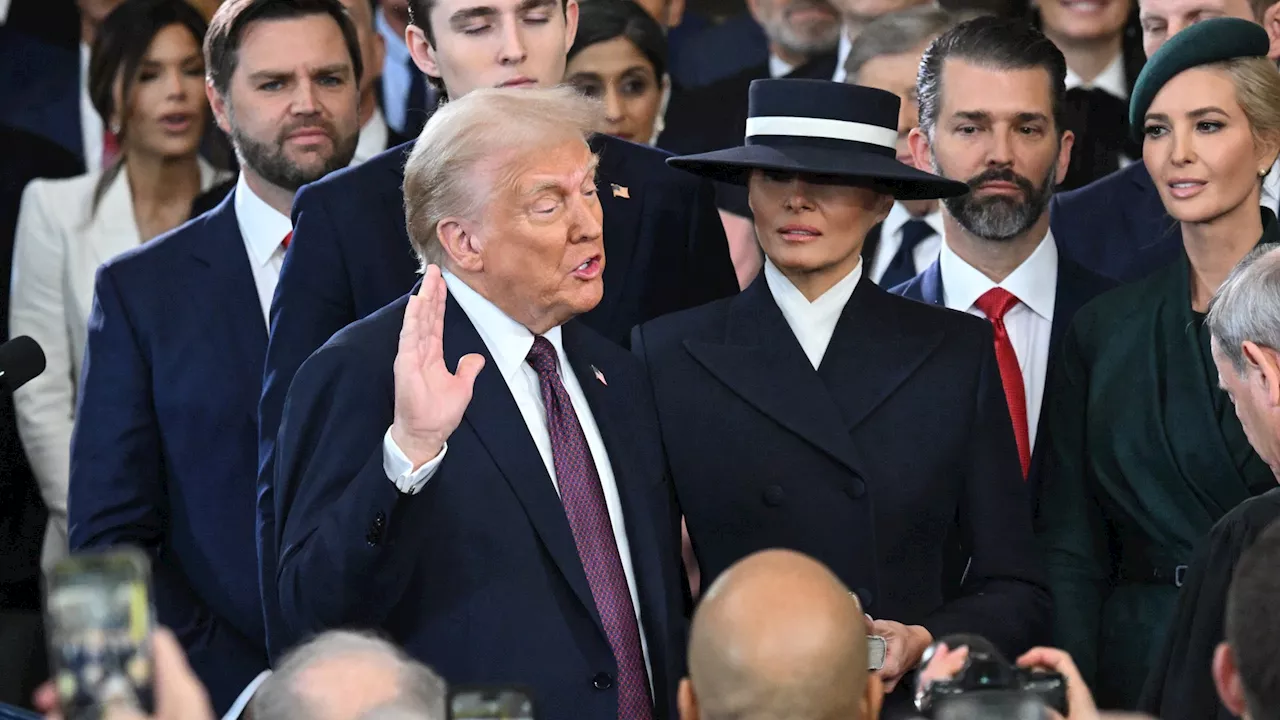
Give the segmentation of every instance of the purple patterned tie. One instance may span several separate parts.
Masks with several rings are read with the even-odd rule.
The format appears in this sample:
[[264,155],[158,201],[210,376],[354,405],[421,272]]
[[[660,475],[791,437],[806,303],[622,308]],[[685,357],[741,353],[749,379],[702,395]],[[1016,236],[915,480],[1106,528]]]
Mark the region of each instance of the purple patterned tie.
[[560,379],[556,350],[545,337],[537,336],[526,360],[538,375],[547,417],[555,471],[561,499],[590,588],[618,667],[618,720],[652,720],[652,711],[647,674],[636,615],[614,535],[599,476],[586,439],[569,396]]

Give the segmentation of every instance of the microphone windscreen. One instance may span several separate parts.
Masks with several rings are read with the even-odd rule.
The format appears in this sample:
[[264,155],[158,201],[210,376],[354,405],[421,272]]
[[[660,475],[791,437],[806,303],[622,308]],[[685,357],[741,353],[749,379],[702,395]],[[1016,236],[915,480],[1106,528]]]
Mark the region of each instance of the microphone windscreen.
[[46,366],[46,358],[39,344],[28,336],[20,336],[0,345],[0,382],[7,390],[14,391],[43,372]]

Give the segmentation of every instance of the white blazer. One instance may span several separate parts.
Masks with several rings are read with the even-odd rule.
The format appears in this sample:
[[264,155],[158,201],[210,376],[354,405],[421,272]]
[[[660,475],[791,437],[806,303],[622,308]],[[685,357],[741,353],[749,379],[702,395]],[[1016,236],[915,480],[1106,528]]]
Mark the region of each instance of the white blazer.
[[[94,190],[101,176],[100,171],[68,179],[40,179],[31,181],[23,192],[14,242],[9,325],[10,337],[29,335],[43,347],[47,362],[45,371],[14,393],[19,435],[50,516],[41,560],[46,572],[67,553],[67,502],[70,446],[79,377],[86,344],[87,324],[93,301],[95,275],[99,265],[143,242],[134,218],[130,186],[123,169],[105,190],[95,214],[92,210]],[[200,160],[202,191],[220,180],[219,172]]]

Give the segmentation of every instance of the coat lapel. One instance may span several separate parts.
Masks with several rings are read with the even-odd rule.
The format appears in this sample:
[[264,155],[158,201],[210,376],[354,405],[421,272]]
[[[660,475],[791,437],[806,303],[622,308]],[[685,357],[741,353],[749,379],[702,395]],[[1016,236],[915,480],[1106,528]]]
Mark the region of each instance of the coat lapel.
[[868,281],[861,281],[843,310],[819,369],[819,375],[829,388],[843,415],[843,427],[852,430],[860,423],[913,373],[940,344],[944,336],[941,330],[926,333],[910,332],[902,325],[902,318],[892,305],[900,301]]
[[223,331],[228,352],[240,361],[232,364],[237,368],[244,368],[254,383],[261,381],[268,336],[249,255],[243,241],[234,207],[234,189],[216,208],[198,220],[202,225],[202,236],[191,247],[194,258],[210,272],[209,291],[199,301],[208,306],[202,311],[215,318],[210,321]]
[[[643,458],[635,457],[636,443],[627,441],[630,417],[615,395],[618,389],[612,389],[595,374],[598,369],[604,376],[608,368],[594,344],[608,341],[588,337],[584,327],[576,321],[564,325],[562,339],[566,354],[587,399],[607,449],[622,505],[641,615],[654,662],[682,649],[667,648],[665,640],[670,636],[668,625],[671,621],[664,609],[663,592],[662,546],[656,534],[654,519],[661,517],[663,508],[653,508],[648,492],[656,478],[644,478],[634,469],[644,467]],[[671,557],[670,562],[677,562],[679,558]]]
[[127,178],[122,168],[107,186],[96,206],[96,210],[91,217],[91,232],[87,233],[95,260],[99,266],[121,253],[138,246],[142,240],[135,220],[131,192]]
[[762,273],[748,288],[731,301],[724,341],[717,342],[688,340],[685,345],[690,354],[714,376],[756,409],[853,471],[859,471],[845,423],[827,388],[811,365],[774,300]]
[[[634,265],[637,248],[637,238],[640,234],[645,202],[661,200],[660,196],[649,197],[626,171],[620,145],[624,142],[605,135],[597,135],[591,141],[592,148],[600,157],[597,178],[597,189],[602,209],[606,248],[603,296],[592,318],[592,326],[600,328],[613,327],[617,313],[622,309],[622,298],[637,296],[644,292],[644,288],[633,288],[628,283],[634,279],[630,269]],[[602,309],[608,317],[597,317]]]
[[464,415],[464,420],[485,447],[523,506],[537,534],[560,571],[601,632],[603,628],[562,504],[534,442],[524,425],[520,411],[486,346],[467,315],[450,295],[446,305],[443,342],[446,365],[455,369],[461,357],[471,353],[481,354],[487,362],[476,380],[472,399]]

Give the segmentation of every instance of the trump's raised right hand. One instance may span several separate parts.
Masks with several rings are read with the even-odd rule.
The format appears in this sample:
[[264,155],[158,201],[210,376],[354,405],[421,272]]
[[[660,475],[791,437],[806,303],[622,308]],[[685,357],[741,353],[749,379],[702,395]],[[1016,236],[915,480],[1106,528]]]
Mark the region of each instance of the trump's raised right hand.
[[448,370],[443,357],[443,330],[447,289],[438,267],[431,265],[427,268],[419,293],[410,296],[404,317],[394,369],[395,399],[394,417],[391,432],[392,439],[416,468],[436,457],[460,422],[472,396],[475,379],[485,364],[483,355],[471,354],[460,358],[456,374]]

